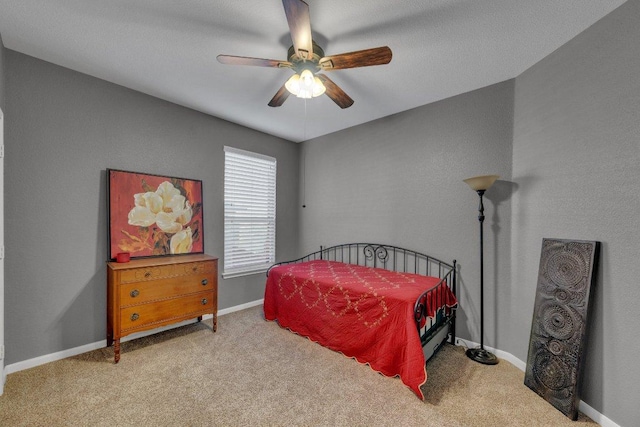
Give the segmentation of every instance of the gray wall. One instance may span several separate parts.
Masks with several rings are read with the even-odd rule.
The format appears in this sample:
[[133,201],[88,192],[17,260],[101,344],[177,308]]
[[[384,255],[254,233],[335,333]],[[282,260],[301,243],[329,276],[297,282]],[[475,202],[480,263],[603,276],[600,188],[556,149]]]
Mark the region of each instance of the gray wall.
[[[0,33],[0,108],[4,115],[5,105],[5,75],[4,71],[5,65],[5,49],[2,41],[2,37]],[[0,345],[4,344],[5,339],[4,336],[4,318],[5,320],[4,309],[4,261],[0,261],[0,278],[3,282],[0,288]],[[0,180],[0,196],[3,202],[4,174],[4,162],[2,159],[2,176]],[[0,360],[0,369],[4,369],[5,362],[4,360]],[[0,221],[4,221],[4,211],[0,215]],[[4,237],[4,231],[0,237],[0,244],[2,244],[2,240]],[[4,382],[4,378],[0,378],[0,388]],[[0,227],[4,230],[3,224],[0,224]],[[0,132],[4,132],[1,128]]]
[[499,323],[508,322],[494,307],[508,290],[510,276],[511,210],[510,206],[511,150],[513,118],[513,81],[508,81],[303,143],[303,171],[306,208],[302,209],[301,222],[302,237],[301,248],[309,252],[323,245],[360,241],[387,243],[421,251],[447,261],[457,259],[460,264],[461,280],[458,331],[465,338],[479,341],[479,247],[478,196],[462,180],[475,175],[498,174],[503,178],[486,193],[485,250],[485,343],[499,347]]
[[640,345],[637,339],[640,316],[638,306],[640,299],[638,256],[640,252],[640,119],[640,0],[629,1],[558,50],[516,78],[513,159],[513,180],[518,185],[513,200],[511,321],[504,333],[504,349],[526,361],[542,237],[548,237],[602,241],[602,252],[591,320],[584,379],[583,400],[622,426],[639,425],[640,368],[637,361]]
[[[297,225],[299,145],[239,126],[8,50],[5,54],[6,124],[5,198],[6,244],[6,364],[12,363],[103,340],[106,333],[106,167],[198,179],[203,179],[205,252],[223,258],[223,210],[224,144],[273,156],[278,159],[277,194],[277,255],[280,260],[297,255]],[[224,308],[263,298],[265,278],[261,274],[219,281],[219,307]]]
[[5,74],[4,70],[5,66],[4,67],[5,60],[4,58],[5,54],[5,50],[4,46],[2,42],[2,37],[0,33],[0,107],[4,112],[5,98]]

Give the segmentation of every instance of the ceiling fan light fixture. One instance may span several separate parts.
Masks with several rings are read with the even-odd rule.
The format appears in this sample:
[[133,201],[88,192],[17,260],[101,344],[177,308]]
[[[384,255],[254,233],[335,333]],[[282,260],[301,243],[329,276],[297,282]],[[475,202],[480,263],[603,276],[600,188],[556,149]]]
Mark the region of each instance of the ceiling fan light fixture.
[[292,94],[297,96],[299,92],[300,88],[300,75],[296,74],[292,76],[287,80],[285,84],[285,88]]
[[317,97],[324,94],[326,90],[325,86],[324,85],[320,80],[319,78],[314,76],[314,81],[312,95],[313,97]]
[[285,87],[289,92],[298,97],[308,99],[319,96],[325,93],[326,89],[318,77],[315,77],[311,71],[306,69],[299,74],[295,74],[285,83]]

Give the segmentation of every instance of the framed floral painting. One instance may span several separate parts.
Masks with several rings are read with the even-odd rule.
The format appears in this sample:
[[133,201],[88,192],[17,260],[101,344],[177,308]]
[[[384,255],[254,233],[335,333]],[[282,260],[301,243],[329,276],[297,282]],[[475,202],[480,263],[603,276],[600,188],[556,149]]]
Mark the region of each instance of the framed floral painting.
[[132,258],[204,253],[202,186],[203,181],[111,169],[107,169],[108,180],[108,240],[110,260],[115,260],[119,253],[129,253]]

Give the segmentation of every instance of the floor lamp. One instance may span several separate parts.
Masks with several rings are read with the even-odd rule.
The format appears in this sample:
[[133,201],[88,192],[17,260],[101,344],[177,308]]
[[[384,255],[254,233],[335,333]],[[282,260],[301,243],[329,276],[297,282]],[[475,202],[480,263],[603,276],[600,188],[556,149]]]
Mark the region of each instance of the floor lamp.
[[469,178],[464,180],[471,188],[472,190],[476,191],[480,198],[478,219],[480,224],[480,315],[481,319],[480,330],[481,335],[479,348],[468,349],[465,354],[471,359],[482,364],[493,365],[498,363],[497,357],[492,353],[484,349],[483,336],[484,328],[483,297],[484,266],[483,251],[483,229],[484,215],[483,196],[486,190],[488,190],[499,177],[498,175],[488,175]]

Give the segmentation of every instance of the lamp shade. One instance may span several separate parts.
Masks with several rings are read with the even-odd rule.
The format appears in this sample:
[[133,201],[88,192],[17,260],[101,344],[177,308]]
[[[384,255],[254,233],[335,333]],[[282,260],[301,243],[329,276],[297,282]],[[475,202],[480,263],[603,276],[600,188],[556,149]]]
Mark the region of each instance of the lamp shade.
[[314,76],[312,72],[308,70],[304,70],[299,74],[295,74],[285,83],[285,87],[289,92],[298,97],[307,99],[324,94],[326,89],[318,77]]
[[482,176],[477,176],[462,180],[469,185],[474,191],[487,190],[490,188],[499,177],[498,175],[486,175]]

